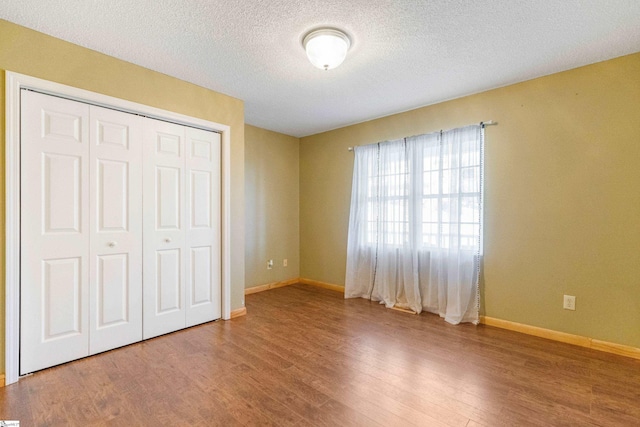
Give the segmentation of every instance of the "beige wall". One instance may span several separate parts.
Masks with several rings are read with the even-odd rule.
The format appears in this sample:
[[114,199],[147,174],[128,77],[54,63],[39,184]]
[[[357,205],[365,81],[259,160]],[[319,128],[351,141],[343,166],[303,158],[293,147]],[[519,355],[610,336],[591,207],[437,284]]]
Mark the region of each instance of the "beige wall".
[[[0,19],[0,118],[0,140],[5,147],[4,115],[5,96],[5,70],[12,71],[151,106],[231,126],[231,255],[232,261],[231,278],[231,309],[241,308],[244,294],[244,106],[242,101],[203,88],[54,38],[5,21]],[[5,290],[4,275],[5,259],[4,255],[5,235],[3,226],[0,233],[0,343],[4,343],[4,301]],[[4,148],[0,152],[0,222],[4,223]],[[0,348],[0,372],[4,372],[4,344]]]
[[[299,277],[299,223],[299,139],[248,125],[245,125],[245,227],[246,231],[245,252],[245,287],[251,287]],[[273,270],[266,269],[266,264],[269,259],[275,260]],[[283,267],[283,259],[287,259],[289,266]]]
[[[300,149],[301,277],[344,285],[348,220],[353,156],[346,147],[457,127],[486,120],[498,121],[498,125],[486,128],[485,240],[483,312],[488,316],[618,343],[640,348],[640,125],[640,53],[529,81],[304,138]],[[575,312],[562,310],[562,297],[565,293],[577,296]]]

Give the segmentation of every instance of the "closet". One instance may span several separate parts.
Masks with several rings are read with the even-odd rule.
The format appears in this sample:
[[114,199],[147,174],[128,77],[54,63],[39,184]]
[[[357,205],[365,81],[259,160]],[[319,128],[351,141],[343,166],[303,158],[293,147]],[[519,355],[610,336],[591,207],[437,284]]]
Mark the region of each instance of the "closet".
[[20,373],[24,374],[208,321],[221,318],[220,161],[220,135],[216,133],[27,90],[21,90],[20,201]]

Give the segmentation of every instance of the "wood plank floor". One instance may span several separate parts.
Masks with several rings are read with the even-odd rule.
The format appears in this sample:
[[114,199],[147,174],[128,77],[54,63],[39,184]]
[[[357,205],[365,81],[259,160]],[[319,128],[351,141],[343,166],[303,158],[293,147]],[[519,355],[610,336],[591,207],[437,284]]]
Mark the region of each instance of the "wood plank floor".
[[248,316],[206,324],[39,372],[0,390],[0,419],[21,420],[22,426],[93,425],[166,426],[219,425],[468,426],[585,425],[589,426],[640,425],[640,361],[485,326],[449,325],[433,314],[409,315],[361,299],[343,300],[340,293],[303,285],[295,285],[246,296]]

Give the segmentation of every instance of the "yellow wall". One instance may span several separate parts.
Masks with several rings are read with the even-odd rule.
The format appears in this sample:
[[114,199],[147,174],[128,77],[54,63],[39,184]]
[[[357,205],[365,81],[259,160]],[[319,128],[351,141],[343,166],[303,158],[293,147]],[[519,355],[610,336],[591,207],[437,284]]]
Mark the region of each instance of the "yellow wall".
[[[299,139],[248,125],[245,125],[245,225],[246,232],[245,251],[245,287],[251,287],[300,277],[299,276]],[[274,268],[267,271],[266,262],[270,259],[274,260]],[[283,259],[287,259],[289,266],[283,267]]]
[[[60,40],[5,21],[0,20],[0,130],[0,139],[5,147],[4,115],[5,97],[5,70],[12,71],[167,110],[231,126],[231,256],[232,260],[231,279],[231,309],[241,308],[244,294],[244,106],[242,101],[203,88]],[[0,313],[0,343],[4,343],[4,275],[5,259],[4,255],[5,235],[3,226],[0,232]],[[0,220],[4,225],[4,147],[0,152]],[[4,345],[0,345],[0,372],[4,372]]]
[[[635,54],[471,96],[303,138],[300,147],[301,277],[344,285],[349,206],[353,158],[347,147],[456,127],[487,120],[497,121],[499,125],[486,128],[485,230],[483,312],[488,316],[618,343],[640,348],[640,118],[640,54]],[[577,296],[575,312],[562,310],[564,293]]]

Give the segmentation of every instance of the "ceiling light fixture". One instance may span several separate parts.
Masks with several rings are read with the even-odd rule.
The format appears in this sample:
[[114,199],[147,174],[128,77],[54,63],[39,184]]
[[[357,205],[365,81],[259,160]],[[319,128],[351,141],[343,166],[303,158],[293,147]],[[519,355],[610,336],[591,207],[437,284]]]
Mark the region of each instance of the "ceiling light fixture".
[[343,32],[339,30],[331,28],[321,28],[310,32],[304,38],[302,43],[308,58],[312,64],[318,68],[326,70],[335,68],[343,62],[350,47],[351,42],[348,36]]

